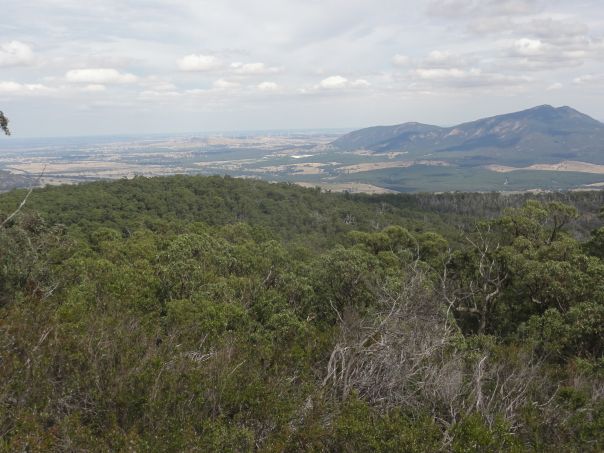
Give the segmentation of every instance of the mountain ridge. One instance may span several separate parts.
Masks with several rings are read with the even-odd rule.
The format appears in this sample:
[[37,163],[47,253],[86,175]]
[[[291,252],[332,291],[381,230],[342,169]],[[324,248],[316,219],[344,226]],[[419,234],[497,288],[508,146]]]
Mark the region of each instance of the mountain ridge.
[[461,159],[459,163],[468,165],[490,163],[522,164],[553,163],[563,159],[583,160],[594,163],[604,163],[604,124],[593,118],[568,106],[556,107],[546,104],[524,110],[482,118],[448,127],[412,122],[389,126],[375,126],[354,131],[339,138],[330,144],[336,148],[345,151],[363,149],[379,153],[396,151],[418,156],[437,153],[443,158]]

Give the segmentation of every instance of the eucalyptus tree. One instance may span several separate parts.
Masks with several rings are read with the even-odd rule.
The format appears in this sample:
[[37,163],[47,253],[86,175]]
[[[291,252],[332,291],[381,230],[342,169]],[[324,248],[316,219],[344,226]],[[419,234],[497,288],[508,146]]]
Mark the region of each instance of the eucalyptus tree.
[[6,135],[10,135],[10,131],[8,127],[9,120],[8,119],[1,110],[0,113],[0,127],[2,130]]

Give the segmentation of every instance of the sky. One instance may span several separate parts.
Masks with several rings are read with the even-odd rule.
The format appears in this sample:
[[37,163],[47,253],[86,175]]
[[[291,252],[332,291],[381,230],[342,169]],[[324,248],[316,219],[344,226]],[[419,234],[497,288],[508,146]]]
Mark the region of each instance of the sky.
[[283,129],[354,128],[411,121],[448,125],[545,104],[568,105],[604,121],[604,2],[600,0],[364,0],[190,0],[21,0],[3,2],[0,26],[0,109],[10,118],[13,136],[29,137]]

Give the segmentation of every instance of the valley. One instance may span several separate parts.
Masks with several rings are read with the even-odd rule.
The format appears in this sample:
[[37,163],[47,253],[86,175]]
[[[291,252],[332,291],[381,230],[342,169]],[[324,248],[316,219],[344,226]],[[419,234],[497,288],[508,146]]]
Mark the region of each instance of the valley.
[[604,183],[604,124],[567,107],[540,106],[523,111],[480,120],[449,128],[411,123],[396,126],[374,127],[347,133],[341,130],[311,131],[266,131],[224,134],[135,136],[125,137],[93,137],[38,140],[12,139],[0,142],[0,170],[5,172],[3,190],[32,185],[70,184],[94,180],[186,174],[193,175],[225,175],[299,184],[326,190],[376,193],[399,192],[493,191],[504,192],[542,190],[595,189]]

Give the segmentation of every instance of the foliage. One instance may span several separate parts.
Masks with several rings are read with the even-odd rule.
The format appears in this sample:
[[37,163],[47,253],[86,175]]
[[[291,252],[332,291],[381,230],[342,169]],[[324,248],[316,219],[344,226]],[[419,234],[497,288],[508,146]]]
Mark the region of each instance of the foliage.
[[0,113],[0,128],[5,134],[6,135],[10,135],[10,131],[8,127],[9,120],[8,119],[1,110]]
[[[34,190],[26,208],[0,228],[0,451],[532,451],[602,451],[604,402],[604,264],[600,253],[601,225],[596,225],[592,239],[580,241],[568,231],[584,213],[555,200],[533,201],[454,229],[450,215],[417,208],[426,198],[345,196],[291,186],[227,178],[171,177]],[[21,195],[17,192],[0,197],[3,212],[12,212]]]

